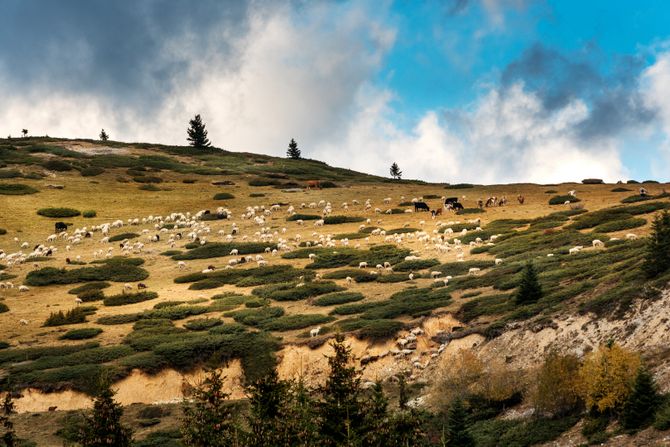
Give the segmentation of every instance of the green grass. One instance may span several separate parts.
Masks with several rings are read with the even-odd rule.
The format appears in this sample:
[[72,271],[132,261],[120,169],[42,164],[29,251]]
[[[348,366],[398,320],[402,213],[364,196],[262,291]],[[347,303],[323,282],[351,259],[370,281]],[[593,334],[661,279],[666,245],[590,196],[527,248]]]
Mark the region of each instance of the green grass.
[[103,330],[99,328],[82,328],[80,329],[76,329],[70,330],[64,334],[59,337],[59,339],[64,340],[79,340],[90,339],[95,337],[103,332]]
[[103,304],[107,306],[118,306],[122,305],[139,303],[157,298],[158,296],[157,292],[145,291],[135,293],[124,293],[111,296],[108,297],[103,300]]
[[557,195],[552,197],[551,197],[549,201],[549,205],[561,205],[565,203],[565,202],[574,203],[579,202],[582,200],[578,198],[571,195]]
[[78,210],[70,208],[42,208],[37,211],[37,214],[45,217],[54,218],[60,218],[75,217],[81,214]]
[[227,256],[230,255],[231,250],[237,249],[240,255],[263,253],[266,248],[274,249],[277,245],[266,243],[242,242],[237,242],[233,243],[210,243],[190,249],[186,252],[171,257],[175,260],[183,260],[204,259]]
[[129,259],[128,262],[119,261],[106,263],[98,266],[90,266],[73,269],[62,269],[51,267],[47,267],[37,270],[29,272],[26,277],[25,284],[33,286],[46,286],[56,284],[69,284],[94,281],[130,282],[145,280],[149,275],[147,271],[140,267],[131,263]]
[[365,297],[361,293],[353,292],[337,292],[328,294],[315,298],[312,302],[313,305],[318,306],[324,306],[339,305],[347,303],[355,302],[363,300]]
[[0,195],[24,195],[33,194],[39,192],[38,190],[30,186],[23,184],[6,184],[0,183]]

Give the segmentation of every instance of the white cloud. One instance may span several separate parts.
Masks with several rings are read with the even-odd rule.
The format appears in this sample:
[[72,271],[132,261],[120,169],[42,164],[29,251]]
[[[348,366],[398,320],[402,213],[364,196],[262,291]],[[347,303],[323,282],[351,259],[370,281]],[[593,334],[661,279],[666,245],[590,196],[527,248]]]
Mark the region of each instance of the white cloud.
[[663,158],[660,162],[652,164],[651,171],[655,177],[667,180],[670,179],[668,172],[668,166],[670,166],[670,50],[657,55],[656,61],[644,71],[641,78],[642,82],[642,91],[647,105],[657,111],[660,122],[664,135],[664,140],[658,150]]

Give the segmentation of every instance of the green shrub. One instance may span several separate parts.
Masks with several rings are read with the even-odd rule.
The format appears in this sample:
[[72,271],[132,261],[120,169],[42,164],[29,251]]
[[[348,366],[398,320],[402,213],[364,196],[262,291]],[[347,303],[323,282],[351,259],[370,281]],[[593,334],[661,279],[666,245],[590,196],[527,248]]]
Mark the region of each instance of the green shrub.
[[107,306],[117,306],[129,304],[133,304],[150,300],[157,298],[158,296],[157,292],[147,291],[144,291],[136,293],[124,293],[110,296],[104,299],[103,303]]
[[111,285],[110,283],[102,281],[98,282],[91,282],[74,288],[68,291],[69,294],[78,295],[83,292],[87,292],[93,290],[101,290],[110,287]]
[[6,303],[0,302],[0,313],[4,313],[9,311],[9,307],[5,304]]
[[69,310],[64,313],[64,311],[52,312],[43,325],[47,327],[54,326],[58,326],[72,324],[76,324],[86,322],[86,314],[82,307],[76,307],[76,308]]
[[340,305],[342,304],[360,301],[364,299],[364,297],[361,293],[353,292],[338,292],[328,294],[318,297],[313,300],[312,304],[318,306],[323,306]]
[[223,320],[216,318],[202,318],[196,319],[191,320],[184,324],[184,328],[195,331],[200,331],[207,330],[213,327],[218,326],[223,324]]
[[459,210],[455,213],[458,215],[462,215],[475,214],[484,213],[485,211],[484,209],[476,208],[466,208]]
[[96,281],[129,282],[140,281],[146,279],[149,275],[147,271],[129,262],[111,262],[96,266],[90,266],[68,270],[51,267],[47,267],[27,273],[25,284],[33,286],[45,286],[55,284],[70,284],[82,282]]
[[320,182],[320,187],[323,189],[338,188],[339,186],[333,182],[331,181],[324,181]]
[[9,348],[11,346],[10,343],[4,341],[0,341],[0,350]]
[[163,255],[161,256],[166,256],[170,257],[184,253],[180,250],[168,250],[159,254]]
[[301,329],[311,326],[328,323],[334,320],[334,317],[320,314],[302,314],[298,315],[287,315],[278,317],[270,320],[261,325],[262,329],[273,331],[285,331]]
[[251,193],[250,192],[249,197],[256,198],[264,197],[267,195],[263,193]]
[[97,216],[97,212],[94,210],[86,210],[82,212],[82,216],[85,218],[93,218]]
[[300,287],[296,287],[297,283],[283,283],[273,284],[256,288],[252,292],[252,294],[265,298],[273,299],[277,301],[296,301],[328,293],[338,292],[346,289],[332,282],[321,281],[323,282],[309,282]]
[[59,339],[64,340],[80,340],[93,338],[103,332],[101,328],[82,328],[80,329],[76,329],[70,330],[64,334],[59,337]]
[[19,178],[23,177],[23,175],[20,171],[11,169],[0,169],[0,179],[6,179]]
[[30,186],[23,184],[0,184],[0,195],[24,195],[31,194],[39,192],[38,190]]
[[233,318],[238,323],[250,326],[259,327],[272,320],[283,316],[285,312],[282,307],[265,307],[257,309],[245,309],[228,313],[224,315]]
[[409,288],[391,295],[388,300],[380,302],[363,313],[360,317],[367,320],[386,319],[390,319],[402,316],[407,316],[416,317],[429,314],[434,309],[446,306],[452,302],[449,294],[445,288],[426,288],[422,289],[418,288]]
[[641,227],[647,223],[646,219],[642,218],[629,218],[627,219],[617,220],[601,224],[596,226],[593,230],[595,232],[602,233],[606,233]]
[[148,184],[153,184],[162,183],[162,178],[153,176],[136,176],[132,178],[134,182]]
[[582,200],[578,198],[571,195],[557,195],[552,197],[549,201],[549,205],[561,205],[565,203],[565,202],[574,203],[579,202]]
[[476,268],[485,269],[494,266],[494,261],[484,260],[472,260],[474,261],[456,262],[446,263],[434,268],[435,271],[441,271],[445,275],[457,276],[467,274],[470,268]]
[[340,240],[347,239],[351,240],[360,239],[367,237],[367,234],[358,232],[354,233],[344,233],[335,235],[332,239],[335,240]]
[[634,196],[629,196],[621,200],[621,203],[634,203],[644,201],[652,200],[656,198],[656,197],[648,195],[643,196],[641,195],[632,195]]
[[346,223],[361,222],[367,220],[363,217],[357,216],[349,216],[335,215],[333,216],[326,216],[324,219],[324,224],[329,225]]
[[20,348],[8,350],[0,352],[0,365],[4,365],[12,363],[20,363],[38,359],[44,357],[55,357],[64,356],[81,351],[98,347],[100,343],[92,342],[73,345],[55,345],[26,348]]
[[126,232],[128,233],[122,233],[112,236],[109,238],[109,242],[115,242],[122,241],[127,239],[131,239],[139,237],[139,234],[130,232]]
[[254,187],[270,186],[274,186],[281,185],[281,182],[277,180],[266,179],[262,178],[257,178],[249,181],[248,180],[248,185]]
[[317,220],[321,219],[321,216],[317,215],[307,214],[293,214],[286,219],[287,221],[308,220]]
[[633,190],[623,187],[616,187],[611,190],[611,192],[629,192]]
[[85,177],[96,176],[97,176],[105,172],[105,169],[101,167],[95,166],[89,166],[80,170],[80,174]]
[[413,271],[426,269],[434,266],[439,264],[439,261],[436,259],[418,259],[416,260],[404,261],[397,264],[393,266],[393,269],[400,272]]
[[367,339],[377,341],[391,339],[397,334],[397,332],[403,329],[405,325],[401,322],[393,320],[371,320],[366,322],[364,326],[360,328],[356,334],[357,338],[362,339]]
[[335,307],[329,314],[336,315],[352,315],[361,313],[373,308],[378,305],[378,303],[372,302],[367,302],[363,303],[346,304]]
[[80,293],[76,296],[84,302],[90,302],[102,300],[105,298],[103,291],[99,289],[90,289],[92,290],[87,290]]
[[545,194],[555,194],[559,191],[551,189],[549,190],[544,191]]
[[157,191],[161,191],[161,188],[158,187],[153,184],[143,184],[138,188],[139,190],[155,192]]
[[96,322],[103,325],[114,325],[132,323],[137,321],[142,318],[142,313],[136,313],[134,314],[126,314],[112,315],[99,318]]
[[465,183],[458,183],[460,184],[449,185],[445,186],[445,189],[467,189],[474,188],[474,186],[473,184]]
[[228,193],[224,192],[222,192],[214,195],[213,200],[228,200],[233,199],[235,198],[233,194]]
[[45,217],[54,218],[62,218],[79,216],[81,213],[77,210],[69,208],[44,208],[38,210],[37,214]]
[[248,242],[236,242],[232,243],[208,243],[204,245],[193,248],[186,252],[172,257],[175,260],[182,260],[205,259],[217,257],[229,256],[232,249],[237,249],[240,255],[263,253],[267,247],[271,249],[277,248],[275,244]]
[[582,184],[604,184],[604,182],[602,179],[592,178],[582,179]]
[[0,228],[0,235],[3,235],[7,234],[7,230],[3,228]]
[[625,183],[630,184],[638,184],[641,182],[634,180],[630,179],[632,180],[629,180]]
[[70,164],[61,160],[53,159],[45,161],[41,165],[46,169],[53,171],[57,171],[61,172],[73,170],[75,168]]
[[307,259],[310,253],[314,253],[317,256],[313,263],[307,265],[307,269],[336,268],[334,267],[353,266],[358,267],[359,263],[364,261],[373,266],[387,262],[394,264],[401,262],[410,254],[410,250],[392,245],[371,246],[369,250],[360,250],[348,247],[328,248],[315,247],[297,250],[283,254],[282,257],[286,259]]

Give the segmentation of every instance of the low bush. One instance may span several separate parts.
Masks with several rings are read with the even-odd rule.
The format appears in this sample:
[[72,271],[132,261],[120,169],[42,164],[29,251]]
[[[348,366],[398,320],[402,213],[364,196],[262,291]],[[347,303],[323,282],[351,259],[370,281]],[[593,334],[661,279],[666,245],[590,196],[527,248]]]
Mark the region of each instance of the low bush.
[[161,253],[159,253],[163,256],[167,256],[170,257],[184,253],[180,250],[168,250]]
[[633,190],[623,187],[616,187],[611,190],[611,192],[629,192]]
[[248,180],[248,185],[253,187],[272,186],[276,186],[281,185],[281,182],[277,180],[267,179],[261,178],[257,178],[249,181]]
[[484,209],[476,208],[466,208],[459,210],[455,213],[458,215],[462,215],[475,214],[484,213],[485,211]]
[[97,176],[105,172],[105,169],[101,167],[95,166],[89,166],[80,170],[80,174],[85,177]]
[[200,331],[207,330],[213,327],[218,326],[223,324],[222,320],[218,318],[202,318],[198,319],[194,319],[187,322],[184,324],[184,328],[195,331]]
[[103,332],[101,328],[83,328],[79,329],[74,329],[67,332],[59,337],[59,339],[64,340],[81,340],[93,338]]
[[456,262],[446,263],[434,268],[435,271],[441,271],[445,275],[457,276],[467,274],[470,268],[477,268],[484,269],[489,268],[495,265],[494,261],[484,260],[472,260],[474,261]]
[[24,195],[33,194],[39,192],[38,190],[30,186],[23,184],[0,184],[0,195]]
[[103,291],[99,289],[91,289],[79,293],[76,296],[84,302],[90,302],[103,300],[105,297]]
[[375,302],[367,302],[363,303],[346,304],[335,307],[330,313],[332,315],[352,315],[362,313],[372,308],[376,307],[379,304]]
[[134,182],[147,184],[148,183],[153,184],[162,183],[162,178],[153,176],[136,176],[132,178]]
[[648,195],[632,195],[634,196],[629,196],[621,200],[621,203],[627,204],[630,203],[634,203],[644,201],[652,200],[656,198],[656,197]]
[[56,159],[52,159],[44,162],[40,165],[46,169],[53,171],[63,172],[73,170],[74,168],[72,165],[64,161]]
[[347,303],[355,302],[363,300],[365,297],[361,293],[353,292],[337,292],[328,294],[318,297],[313,300],[312,304],[316,306],[324,306],[339,305]]
[[3,228],[0,228],[0,235],[3,235],[7,234],[7,230]]
[[131,282],[145,280],[149,275],[147,271],[130,262],[133,259],[127,259],[124,261],[110,262],[97,266],[89,266],[68,270],[51,267],[47,267],[29,272],[26,278],[25,284],[33,286],[45,286],[55,284],[69,284],[93,281]]
[[122,233],[112,236],[109,238],[109,242],[115,242],[122,241],[127,239],[131,239],[139,237],[139,234],[130,232],[126,232],[128,233]]
[[436,259],[419,259],[415,260],[403,261],[393,266],[394,271],[404,272],[409,271],[413,271],[426,269],[434,266],[439,264],[439,261]]
[[161,190],[162,189],[158,187],[153,184],[143,184],[138,188],[139,190],[156,192]]
[[82,216],[85,218],[93,218],[97,216],[97,212],[94,210],[86,210],[82,212]]
[[365,322],[365,325],[358,330],[356,334],[357,338],[377,341],[389,339],[395,337],[396,333],[405,327],[404,323],[393,320],[370,320]]
[[351,240],[362,239],[368,236],[367,235],[367,234],[359,232],[355,232],[357,233],[343,233],[335,235],[332,239],[335,240],[340,240],[347,239]]
[[182,260],[205,259],[217,257],[229,256],[232,249],[237,249],[240,255],[264,253],[267,248],[273,249],[276,248],[276,244],[248,242],[236,242],[232,243],[208,243],[204,245],[193,248],[186,252],[173,256],[173,260]]
[[592,178],[582,179],[582,184],[604,184],[604,182],[602,179]]
[[264,197],[267,195],[263,193],[251,193],[250,192],[249,197],[256,198]]
[[465,183],[458,183],[460,184],[449,185],[445,186],[445,189],[467,189],[474,188],[474,186],[473,184]]
[[0,302],[0,313],[4,313],[9,311],[9,307],[5,304],[6,303]]
[[320,215],[304,214],[293,214],[286,219],[287,221],[308,220],[318,220],[322,218]]
[[247,309],[231,312],[224,315],[227,317],[231,317],[238,323],[250,326],[258,327],[262,326],[271,320],[278,318],[284,315],[285,311],[282,307],[262,307],[264,308],[252,309]]
[[363,217],[357,216],[351,216],[335,215],[333,216],[326,216],[324,219],[324,224],[329,225],[346,223],[361,222],[367,220]]
[[549,201],[549,205],[561,205],[565,203],[565,202],[574,203],[579,202],[582,200],[578,198],[571,195],[557,195],[552,197]]
[[101,290],[110,287],[111,285],[110,283],[102,281],[98,282],[91,282],[74,288],[68,291],[69,294],[78,295],[83,292],[87,292],[93,290]]
[[143,291],[136,293],[124,293],[110,296],[104,299],[103,302],[106,306],[118,306],[122,305],[139,303],[157,298],[158,296],[157,292],[147,291]]
[[396,264],[403,261],[405,257],[410,254],[410,250],[392,245],[371,246],[369,250],[359,250],[354,248],[342,247],[336,249],[316,247],[305,249],[296,250],[283,254],[282,257],[286,259],[307,259],[310,253],[314,253],[317,257],[312,263],[307,265],[307,269],[333,268],[347,266],[358,266],[360,262],[366,262],[372,266],[386,262]]
[[331,316],[318,314],[301,314],[297,315],[285,315],[268,321],[261,325],[262,329],[273,331],[285,331],[301,329],[312,326],[327,323],[333,321],[335,318]]
[[10,343],[4,341],[0,341],[0,350],[9,348],[11,346]]
[[65,312],[61,311],[56,312],[52,312],[43,325],[47,327],[66,325],[71,324],[76,324],[86,322],[86,312],[80,306]]
[[79,216],[81,214],[80,211],[70,208],[44,208],[38,210],[37,214],[45,217],[54,218],[62,218]]
[[213,200],[228,200],[233,199],[236,197],[234,195],[226,192],[222,192],[214,195]]
[[320,183],[320,187],[323,189],[337,188],[340,186],[331,181],[323,181],[321,182]]
[[273,299],[277,301],[296,301],[328,293],[343,291],[346,289],[332,282],[323,281],[321,282],[311,282],[305,283],[300,287],[296,287],[298,283],[285,283],[273,284],[256,288],[252,292],[252,294],[265,298]]
[[647,223],[646,219],[642,218],[629,218],[627,219],[617,220],[609,222],[604,223],[596,226],[593,230],[595,232],[602,233],[606,233],[641,227]]

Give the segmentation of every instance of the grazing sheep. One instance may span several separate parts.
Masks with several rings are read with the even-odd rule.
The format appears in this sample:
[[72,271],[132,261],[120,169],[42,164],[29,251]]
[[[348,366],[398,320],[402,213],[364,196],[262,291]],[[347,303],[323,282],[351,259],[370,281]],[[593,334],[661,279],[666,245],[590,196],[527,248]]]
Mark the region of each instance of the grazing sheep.
[[235,256],[239,254],[239,253],[238,249],[233,249],[230,251],[230,255],[233,256]]
[[442,272],[438,271],[431,271],[430,275],[432,279],[433,278],[439,278],[441,276]]
[[20,325],[28,325],[29,323],[29,321],[25,319],[20,319],[19,322]]
[[413,280],[414,278],[414,274],[412,273],[411,272],[408,276],[409,280]]
[[347,283],[351,284],[352,282],[353,284],[353,278],[349,276],[347,276],[346,279]]
[[626,234],[626,239],[631,240],[635,240],[639,237],[635,234],[633,233],[630,233]]
[[186,263],[183,261],[178,261],[177,266],[180,269],[182,269],[186,268]]
[[364,261],[363,261],[359,263],[359,268],[366,268],[368,267],[368,263]]
[[600,248],[604,247],[604,243],[600,240],[598,239],[596,239],[592,241],[592,246],[595,248]]
[[319,333],[321,329],[321,326],[319,326],[310,330],[310,337],[314,337],[318,336]]
[[26,285],[21,285],[20,287],[19,285],[18,291],[21,292],[28,292],[30,290],[29,287],[25,286]]
[[131,284],[127,283],[125,283],[123,289],[124,293],[127,290],[132,290],[133,288]]
[[314,260],[316,258],[316,254],[312,253],[311,252],[308,256],[308,257],[310,260]]
[[76,297],[74,300],[75,304],[78,306],[84,301],[80,298]]
[[480,268],[474,267],[473,267],[469,269],[468,274],[471,275],[476,275],[480,272]]
[[140,283],[137,284],[137,288],[140,289],[146,289],[149,287],[145,284],[140,282]]
[[496,258],[495,261],[495,265],[499,265],[503,263],[503,260],[499,258]]

